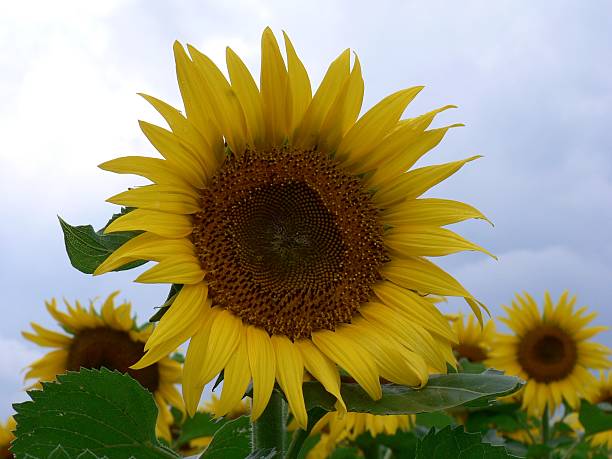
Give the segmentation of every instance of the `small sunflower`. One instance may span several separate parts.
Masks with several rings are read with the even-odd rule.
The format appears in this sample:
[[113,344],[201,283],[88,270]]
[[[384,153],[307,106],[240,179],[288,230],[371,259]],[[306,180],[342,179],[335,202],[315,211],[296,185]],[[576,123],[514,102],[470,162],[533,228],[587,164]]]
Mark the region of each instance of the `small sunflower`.
[[0,459],[13,459],[13,455],[10,451],[11,442],[15,439],[14,432],[16,428],[16,424],[14,419],[11,415],[8,419],[6,423],[0,423]]
[[404,110],[423,87],[405,89],[388,96],[359,118],[364,88],[359,60],[345,50],[331,65],[313,96],[309,76],[285,34],[286,62],[269,27],[262,35],[261,79],[259,88],[239,56],[227,48],[228,80],[209,58],[190,45],[174,44],[177,76],[186,114],[151,96],[143,96],[167,121],[170,131],[143,121],[140,125],[145,135],[164,158],[125,156],[100,165],[103,170],[144,176],[154,183],[122,192],[108,201],[135,209],[111,223],[106,232],[137,230],[144,232],[122,246],[100,265],[94,274],[106,273],[136,259],[159,262],[135,280],[146,283],[176,283],[184,286],[146,344],[147,354],[133,368],[151,366],[172,349],[191,338],[184,369],[183,394],[188,412],[195,413],[204,386],[223,369],[225,378],[218,415],[228,412],[242,398],[251,379],[253,386],[252,418],[256,420],[267,406],[275,381],[279,383],[300,426],[308,424],[301,384],[306,370],[342,403],[338,367],[349,373],[374,400],[381,397],[380,378],[413,387],[426,384],[430,368],[444,373],[447,362],[454,362],[451,347],[454,337],[446,320],[426,295],[463,296],[479,317],[481,304],[455,279],[424,257],[445,255],[465,250],[486,251],[443,226],[472,218],[485,219],[478,210],[460,202],[419,196],[477,157],[407,171],[455,125],[427,130],[435,115],[453,106],[446,106],[414,118],[401,120]]
[[482,327],[475,319],[473,315],[467,316],[467,322],[464,314],[458,314],[457,317],[453,317],[451,321],[451,327],[455,334],[457,342],[453,346],[453,350],[458,358],[465,358],[472,362],[478,363],[482,362],[486,359],[491,348],[491,344],[494,338],[496,330],[494,322],[490,320]]
[[327,458],[340,442],[345,440],[354,441],[358,436],[367,432],[373,437],[382,434],[393,435],[399,431],[409,430],[411,425],[414,421],[414,415],[374,415],[367,413],[346,412],[348,413],[329,412],[322,417],[312,429],[312,434],[321,434],[320,441],[309,451],[307,459]]
[[[607,371],[605,372],[600,372],[599,378],[593,387],[591,393],[587,398],[591,404],[596,404],[605,402],[611,404],[612,404],[612,373]],[[612,430],[601,432],[593,435],[589,442],[595,446],[604,446],[609,449],[612,449]]]
[[596,380],[588,369],[609,368],[610,364],[608,357],[610,350],[604,345],[587,340],[608,327],[586,327],[597,316],[594,312],[586,315],[586,306],[574,311],[576,297],[568,298],[568,293],[564,292],[555,306],[546,292],[543,313],[539,313],[537,304],[530,295],[516,296],[511,308],[504,306],[509,318],[499,319],[514,331],[513,335],[497,334],[490,357],[487,361],[489,365],[525,379],[526,384],[522,392],[522,406],[532,416],[540,416],[547,405],[552,413],[565,399],[571,407],[576,408],[580,399]]
[[171,439],[169,427],[173,420],[169,407],[170,404],[182,410],[183,404],[180,394],[174,386],[181,381],[181,365],[166,354],[156,364],[141,370],[130,369],[130,365],[138,361],[144,354],[144,345],[153,330],[151,325],[138,329],[134,319],[131,315],[131,304],[126,302],[115,307],[114,300],[119,292],[114,292],[105,301],[99,313],[95,310],[93,301],[87,309],[77,301],[73,307],[66,302],[67,313],[59,311],[55,299],[46,303],[47,310],[64,330],[66,334],[49,330],[35,323],[30,323],[35,333],[21,332],[25,338],[39,345],[56,349],[30,365],[25,379],[34,379],[39,382],[55,380],[56,376],[67,371],[77,371],[81,368],[91,368],[98,369],[103,367],[129,374],[154,395],[159,411],[157,422],[157,435],[166,439]]

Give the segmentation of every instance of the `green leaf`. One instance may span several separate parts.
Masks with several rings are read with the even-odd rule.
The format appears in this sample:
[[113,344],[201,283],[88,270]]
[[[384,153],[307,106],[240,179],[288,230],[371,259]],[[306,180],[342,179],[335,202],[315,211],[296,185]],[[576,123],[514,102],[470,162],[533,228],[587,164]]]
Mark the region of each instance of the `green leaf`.
[[89,450],[85,450],[87,451],[84,451],[77,456],[76,459],[100,459],[99,457],[90,451]]
[[431,429],[426,436],[418,441],[416,451],[416,459],[446,459],[450,458],[465,459],[501,459],[514,457],[509,455],[503,446],[494,446],[488,443],[483,443],[480,434],[466,433],[461,426],[453,428],[448,426],[441,430]]
[[278,455],[275,449],[266,449],[264,450],[257,450],[250,453],[246,458],[247,459],[273,459],[278,458]]
[[392,435],[380,434],[373,438],[369,432],[364,433],[357,438],[355,442],[359,448],[366,452],[372,452],[377,450],[379,445],[383,446],[391,450],[393,457],[404,459],[414,458],[416,453],[417,437],[414,431],[399,431]]
[[471,362],[471,361],[465,358],[461,358],[459,361],[459,367],[460,371],[464,373],[468,373],[479,374],[486,371],[486,366],[482,363]]
[[335,449],[329,457],[329,459],[355,459],[359,458],[359,449],[352,447],[341,447]]
[[612,430],[612,413],[608,411],[604,411],[600,406],[590,404],[587,400],[582,400],[579,415],[579,420],[585,430],[585,436],[590,436],[599,432],[610,430]]
[[27,392],[32,400],[14,405],[17,424],[16,439],[13,445],[13,451],[17,458],[26,452],[34,456],[47,457],[60,444],[70,457],[76,457],[88,450],[96,455],[110,459],[125,459],[133,456],[139,459],[175,459],[177,455],[159,443],[155,434],[157,408],[151,394],[129,376],[103,368],[99,370],[83,369],[79,372],[71,372],[58,376],[58,382],[43,383],[43,390],[34,390]]
[[67,452],[64,449],[61,445],[58,445],[49,455],[46,459],[71,459]]
[[477,409],[469,412],[465,425],[466,430],[470,432],[485,432],[489,429],[493,428],[505,432],[513,432],[523,428],[527,423],[527,414],[520,409],[520,404],[516,403],[506,403],[495,405],[481,409]]
[[453,417],[442,411],[438,411],[436,412],[420,413],[416,415],[416,424],[429,428],[433,427],[442,428],[451,425],[455,425],[455,421]]
[[306,459],[308,452],[313,448],[314,448],[321,438],[320,434],[316,433],[318,434],[313,435],[309,435],[300,448],[299,453],[297,459]]
[[250,418],[246,415],[226,423],[217,431],[208,447],[200,457],[202,459],[243,459],[249,456],[251,449],[251,429]]
[[[131,231],[119,232],[108,234],[103,234],[103,229],[96,232],[91,225],[77,226],[72,226],[66,222],[60,217],[58,217],[64,236],[65,245],[68,256],[73,267],[82,272],[88,274],[92,274],[95,270],[109,255],[126,242],[141,233],[136,231]],[[113,270],[118,271],[132,269],[147,262],[140,259]]]
[[197,438],[206,437],[211,437],[228,421],[224,419],[215,420],[210,413],[202,412],[197,412],[194,416],[185,420],[181,427],[181,432],[175,444],[179,447]]
[[[374,401],[369,396],[357,383],[341,383],[341,393],[349,411],[364,412],[381,415],[388,414],[410,414],[443,410],[476,401],[481,403],[488,402],[497,397],[516,392],[522,385],[521,380],[516,377],[503,375],[496,372],[487,371],[481,374],[458,373],[445,375],[432,375],[427,385],[421,389],[417,389],[391,384],[384,384],[382,390],[383,394],[380,400]],[[328,411],[334,411],[335,398],[324,389],[319,382],[304,382],[303,388],[307,411],[318,406]]]

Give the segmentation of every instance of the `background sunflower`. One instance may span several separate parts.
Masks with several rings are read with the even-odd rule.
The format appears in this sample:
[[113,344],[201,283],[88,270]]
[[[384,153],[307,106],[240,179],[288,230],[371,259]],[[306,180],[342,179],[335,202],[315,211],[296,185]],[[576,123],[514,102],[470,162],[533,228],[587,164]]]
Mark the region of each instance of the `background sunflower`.
[[35,323],[31,323],[34,332],[22,332],[25,338],[43,347],[56,348],[30,365],[25,379],[36,379],[38,388],[40,382],[55,380],[56,376],[67,371],[77,371],[81,368],[98,369],[102,367],[128,373],[154,395],[159,411],[156,428],[158,436],[171,440],[169,427],[173,421],[169,405],[180,409],[184,406],[175,385],[181,381],[181,365],[167,355],[162,358],[154,365],[142,370],[134,370],[129,367],[144,355],[144,344],[152,332],[151,324],[139,329],[131,313],[131,304],[126,302],[115,306],[114,301],[119,292],[113,292],[104,302],[99,312],[94,307],[93,301],[87,309],[77,301],[74,306],[66,303],[67,312],[58,311],[56,299],[46,302],[47,310],[63,329],[65,333],[59,333],[45,328]]
[[547,406],[551,413],[565,400],[573,409],[578,406],[580,398],[588,394],[595,381],[590,369],[609,368],[610,364],[608,357],[610,351],[607,347],[588,340],[608,327],[586,327],[595,317],[597,313],[587,313],[586,306],[575,310],[576,297],[569,298],[566,290],[554,306],[549,293],[545,295],[543,310],[540,312],[535,301],[529,294],[517,295],[511,307],[504,307],[509,317],[498,319],[510,327],[514,335],[497,334],[487,364],[513,375],[518,375],[527,382],[522,392],[522,405],[531,415],[538,416],[542,414]]
[[9,417],[6,423],[0,423],[0,459],[13,459],[13,454],[9,450],[10,445],[15,437],[13,433],[16,426],[15,421],[13,417]]
[[493,320],[488,320],[482,327],[471,315],[467,316],[460,314],[451,318],[451,327],[456,336],[457,343],[453,344],[453,349],[458,359],[465,358],[472,362],[479,363],[487,359],[496,332],[495,325]]

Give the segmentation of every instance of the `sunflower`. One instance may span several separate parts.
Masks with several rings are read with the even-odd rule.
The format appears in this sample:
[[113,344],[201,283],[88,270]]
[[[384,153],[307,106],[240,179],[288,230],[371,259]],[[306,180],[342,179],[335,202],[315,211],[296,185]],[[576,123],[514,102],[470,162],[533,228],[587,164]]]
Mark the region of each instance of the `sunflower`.
[[491,320],[487,321],[483,328],[477,322],[472,315],[468,316],[466,322],[464,314],[459,314],[451,319],[451,328],[455,333],[457,341],[453,346],[453,350],[458,358],[465,358],[474,363],[482,362],[486,359],[491,348],[491,343],[494,338],[495,332],[495,323]]
[[414,415],[375,415],[367,413],[346,412],[348,413],[329,412],[322,417],[312,429],[312,435],[321,434],[320,441],[309,451],[307,459],[327,458],[338,444],[345,440],[352,441],[362,434],[369,433],[373,438],[380,434],[393,435],[399,431],[409,430],[414,421]]
[[574,311],[576,297],[568,298],[567,290],[561,296],[556,305],[553,305],[550,295],[546,292],[543,313],[539,312],[537,304],[529,294],[517,295],[511,307],[503,306],[509,317],[500,319],[514,331],[513,335],[497,334],[487,364],[517,376],[527,381],[522,393],[522,406],[532,416],[540,416],[548,405],[551,414],[565,399],[571,407],[576,408],[588,387],[595,383],[595,377],[589,372],[589,368],[608,368],[610,364],[608,357],[610,350],[604,345],[587,340],[608,327],[586,327],[597,316],[594,312],[586,315],[586,306]]
[[126,302],[115,307],[114,300],[119,292],[114,292],[106,299],[99,313],[95,310],[93,301],[87,309],[77,301],[73,307],[66,302],[67,313],[59,311],[55,298],[46,304],[47,310],[66,332],[65,334],[49,330],[35,323],[31,323],[34,332],[21,332],[25,338],[39,345],[56,349],[30,365],[25,379],[34,379],[39,382],[55,380],[56,376],[67,371],[77,371],[81,368],[99,368],[103,367],[129,374],[154,395],[159,411],[156,428],[158,436],[169,440],[171,437],[169,427],[173,420],[168,404],[183,410],[183,400],[174,385],[181,381],[181,365],[166,355],[159,359],[156,364],[141,370],[129,369],[130,365],[138,361],[144,354],[144,345],[153,330],[151,325],[138,329],[134,319],[131,315],[131,304]]
[[426,384],[430,367],[441,373],[454,358],[450,346],[455,338],[442,314],[425,296],[429,294],[463,296],[480,318],[482,305],[451,276],[424,257],[483,249],[442,226],[472,218],[485,218],[478,210],[460,202],[419,196],[477,157],[407,171],[455,125],[426,130],[436,115],[452,106],[446,106],[414,118],[400,120],[401,114],[423,87],[405,89],[388,96],[359,118],[364,87],[358,58],[350,67],[350,51],[344,51],[330,66],[313,97],[306,70],[285,34],[286,64],[271,29],[263,31],[260,88],[238,56],[227,48],[228,81],[210,59],[192,46],[173,45],[178,81],[186,114],[153,97],[143,96],[167,121],[170,131],[142,121],[141,130],[164,158],[125,156],[100,165],[103,170],[144,176],[154,183],[117,194],[107,201],[135,209],[108,225],[106,232],[137,230],[144,232],[123,245],[99,266],[94,274],[106,273],[134,260],[152,260],[158,263],[135,280],[144,283],[171,283],[184,285],[144,346],[148,353],[133,367],[141,369],[158,361],[170,350],[191,338],[184,368],[183,394],[188,412],[195,413],[204,385],[224,369],[224,384],[217,416],[228,412],[242,398],[251,379],[253,386],[252,419],[257,419],[266,407],[277,380],[300,426],[308,423],[301,385],[305,369],[344,405],[340,393],[339,366],[349,373],[374,400],[381,397],[380,378],[411,387]]
[[0,423],[0,459],[12,459],[14,456],[9,450],[12,441],[15,439],[14,432],[16,425],[14,418],[12,416],[8,418],[7,423]]
[[[591,404],[607,403],[612,404],[612,373],[608,372],[600,372],[599,377],[595,385],[591,388],[592,391],[587,398]],[[612,449],[612,430],[607,430],[593,435],[589,442],[595,446],[604,446],[609,449]]]

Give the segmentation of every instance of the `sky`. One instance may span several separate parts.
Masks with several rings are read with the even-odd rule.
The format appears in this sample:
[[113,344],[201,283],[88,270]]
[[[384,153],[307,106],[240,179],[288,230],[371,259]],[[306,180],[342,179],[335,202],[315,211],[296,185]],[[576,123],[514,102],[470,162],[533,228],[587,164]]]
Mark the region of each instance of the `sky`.
[[[258,76],[261,31],[269,25],[280,39],[282,30],[287,31],[316,85],[330,62],[348,46],[359,55],[366,85],[364,108],[396,90],[417,85],[427,86],[406,111],[407,118],[450,103],[460,106],[441,115],[438,125],[462,122],[420,164],[439,163],[478,154],[484,156],[427,194],[464,201],[482,210],[496,225],[467,221],[455,229],[498,255],[499,262],[471,252],[438,260],[498,317],[516,292],[528,291],[540,301],[546,289],[556,297],[565,289],[578,296],[578,303],[599,312],[596,324],[611,325],[612,260],[612,3],[605,1],[417,1],[184,1],[172,2],[116,0],[101,2],[27,0],[20,2],[0,1],[0,195],[3,214],[0,225],[0,287],[3,293],[0,333],[0,419],[12,412],[11,403],[23,400],[23,368],[43,353],[19,335],[32,321],[55,327],[44,311],[44,300],[53,297],[87,301],[121,289],[120,298],[131,299],[142,321],[164,300],[167,287],[132,283],[140,269],[93,278],[73,270],[66,256],[57,215],[72,223],[101,227],[116,209],[104,199],[144,181],[100,171],[97,164],[122,155],[153,155],[153,150],[139,130],[137,120],[160,122],[158,115],[135,93],[145,92],[180,107],[172,56],[173,40],[193,44],[222,67],[227,44],[235,50]],[[600,336],[600,341],[612,346],[611,331]],[[467,308],[451,301],[446,309]]]

